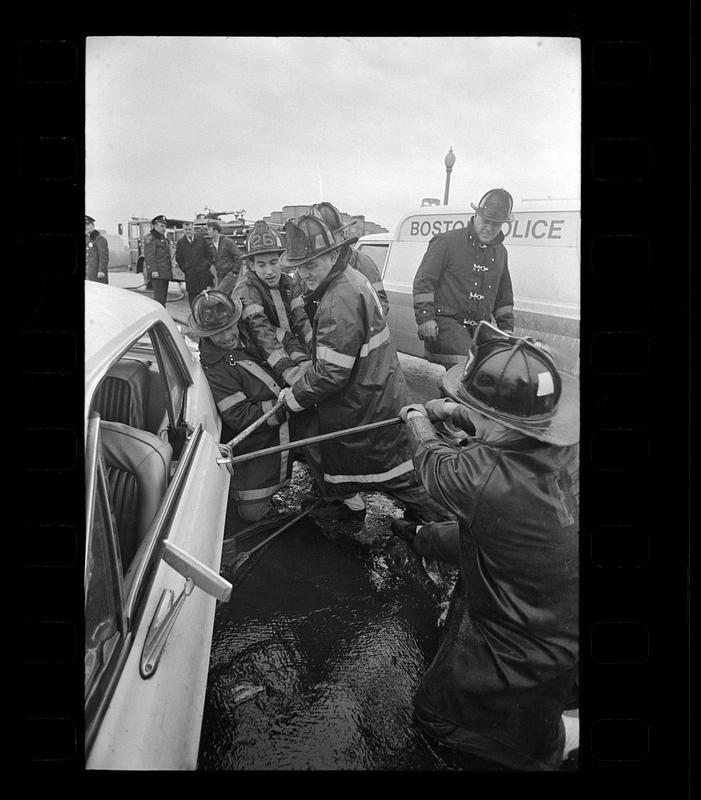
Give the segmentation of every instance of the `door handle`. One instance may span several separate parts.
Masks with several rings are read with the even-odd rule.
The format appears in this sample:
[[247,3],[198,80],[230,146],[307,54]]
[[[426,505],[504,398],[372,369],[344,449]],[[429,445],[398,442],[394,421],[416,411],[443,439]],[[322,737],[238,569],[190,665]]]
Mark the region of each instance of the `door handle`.
[[170,633],[186,599],[191,593],[194,587],[194,582],[187,577],[182,591],[175,602],[173,602],[174,590],[164,590],[159,601],[157,608],[148,630],[140,660],[140,675],[145,679],[152,677],[156,670]]

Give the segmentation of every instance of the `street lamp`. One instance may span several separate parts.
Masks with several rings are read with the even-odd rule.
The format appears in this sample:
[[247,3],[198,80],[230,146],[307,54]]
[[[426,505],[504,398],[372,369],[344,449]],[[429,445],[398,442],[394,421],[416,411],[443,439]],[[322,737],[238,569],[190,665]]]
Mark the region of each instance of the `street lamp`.
[[451,146],[449,152],[445,157],[444,161],[446,169],[446,178],[444,198],[444,205],[448,204],[449,189],[450,183],[450,175],[456,159]]

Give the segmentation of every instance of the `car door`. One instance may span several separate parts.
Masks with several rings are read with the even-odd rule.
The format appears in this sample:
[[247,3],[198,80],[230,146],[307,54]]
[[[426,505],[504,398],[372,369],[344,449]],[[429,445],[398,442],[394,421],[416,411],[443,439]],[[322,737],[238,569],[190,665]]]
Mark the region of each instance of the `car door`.
[[[166,325],[156,324],[129,352],[133,355],[150,347],[155,359],[153,366],[166,408],[165,427],[158,432],[173,444],[172,476],[159,509],[130,564],[120,569],[118,551],[115,558],[117,578],[121,575],[121,609],[113,626],[122,634],[119,661],[115,655],[111,682],[106,679],[93,692],[103,698],[86,707],[86,767],[105,769],[194,769],[196,764],[216,600],[231,586],[218,577],[230,474],[216,461],[220,456],[217,440],[208,429],[212,421],[197,418],[196,410],[202,408],[202,398],[189,402],[203,388],[197,385]],[[90,467],[99,474],[99,418],[92,436],[98,443],[89,445],[98,453]],[[99,476],[91,482],[100,486]]]

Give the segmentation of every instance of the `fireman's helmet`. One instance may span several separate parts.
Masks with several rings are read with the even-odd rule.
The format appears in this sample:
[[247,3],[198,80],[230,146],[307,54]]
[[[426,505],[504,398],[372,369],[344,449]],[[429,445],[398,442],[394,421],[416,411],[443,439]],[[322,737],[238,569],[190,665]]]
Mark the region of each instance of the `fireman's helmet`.
[[471,207],[482,217],[487,220],[499,223],[505,223],[513,220],[512,210],[513,206],[513,199],[509,192],[502,188],[490,190],[483,195],[476,207],[472,202]]
[[262,220],[257,220],[249,234],[246,243],[246,252],[242,253],[244,258],[251,258],[257,255],[268,253],[282,253],[285,249],[280,237],[272,230],[266,222]]
[[483,320],[477,327],[466,363],[451,368],[442,379],[444,390],[450,397],[489,418],[538,440],[561,446],[575,444],[579,438],[579,425],[578,382],[573,378],[558,371],[552,357],[531,340],[505,333]]
[[354,224],[354,220],[344,224],[340,213],[336,207],[330,203],[325,201],[313,205],[311,211],[312,215],[319,216],[324,221],[336,236],[338,238],[344,238],[344,231]]
[[151,220],[151,224],[152,226],[156,224],[157,223],[162,223],[167,225],[167,218],[162,214],[156,216]]
[[309,214],[287,222],[285,228],[287,243],[287,249],[281,258],[281,264],[287,268],[295,268],[303,265],[323,254],[329,253],[357,241],[357,237],[339,241],[324,220],[319,215]]
[[234,325],[239,321],[242,311],[242,302],[237,298],[233,298],[224,292],[217,290],[209,290],[205,289],[195,297],[192,303],[192,312],[188,319],[188,325],[199,337],[208,337],[226,330]]

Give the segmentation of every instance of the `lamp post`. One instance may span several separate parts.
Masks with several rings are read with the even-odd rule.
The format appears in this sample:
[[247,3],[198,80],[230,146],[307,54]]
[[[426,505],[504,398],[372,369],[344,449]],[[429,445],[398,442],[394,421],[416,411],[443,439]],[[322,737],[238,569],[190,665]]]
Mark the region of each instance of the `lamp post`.
[[450,181],[450,175],[456,159],[451,146],[449,152],[445,157],[444,161],[446,169],[446,178],[444,198],[443,204],[447,206],[448,202]]

